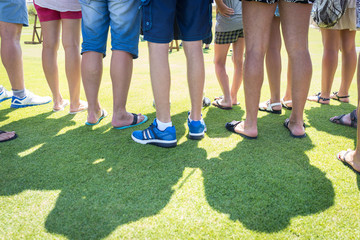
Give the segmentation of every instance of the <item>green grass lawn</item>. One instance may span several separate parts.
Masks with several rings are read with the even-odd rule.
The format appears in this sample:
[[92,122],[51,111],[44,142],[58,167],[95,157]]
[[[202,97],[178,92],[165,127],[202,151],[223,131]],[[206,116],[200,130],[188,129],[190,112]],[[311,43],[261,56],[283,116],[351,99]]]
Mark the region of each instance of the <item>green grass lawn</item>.
[[[0,104],[0,129],[17,131],[19,139],[0,144],[0,239],[221,239],[360,239],[360,177],[334,158],[338,151],[355,147],[356,130],[331,123],[328,119],[333,116],[349,112],[356,107],[356,77],[351,88],[351,104],[344,104],[334,101],[328,106],[308,102],[305,111],[305,120],[308,137],[304,139],[293,139],[282,125],[291,112],[286,110],[281,116],[259,112],[259,140],[248,140],[227,131],[224,126],[227,121],[243,119],[245,109],[242,86],[239,92],[240,105],[228,112],[212,107],[204,108],[203,115],[209,130],[202,141],[192,141],[187,138],[186,118],[190,105],[186,79],[185,58],[182,50],[170,54],[172,77],[171,100],[171,111],[177,131],[178,147],[169,149],[137,144],[130,139],[132,131],[146,128],[150,123],[126,130],[116,130],[111,128],[112,94],[109,70],[110,50],[104,61],[104,71],[100,94],[101,105],[110,112],[110,116],[94,127],[85,126],[86,112],[69,116],[66,111],[52,113],[52,104],[15,110],[10,108],[10,100]],[[149,73],[147,46],[145,42],[140,42],[140,58],[134,62],[134,72],[127,107],[129,111],[148,115],[151,122],[155,116]],[[40,45],[22,45],[27,88],[41,95],[51,95],[42,70]],[[322,46],[320,32],[310,29],[310,48],[313,64],[313,76],[310,94],[320,90]],[[213,45],[211,50],[205,53],[206,69],[205,95],[211,98],[222,94],[213,71]],[[64,53],[60,50],[59,59],[62,93],[68,99],[67,85],[64,70]],[[262,89],[261,101],[269,99],[269,87],[266,77]],[[283,50],[283,64],[282,93],[285,89],[287,58]],[[5,69],[0,65],[1,84],[10,89]],[[24,28],[22,42],[31,38],[32,29]],[[332,90],[338,90],[341,76],[338,70]],[[232,74],[230,57],[228,57],[229,73]]]

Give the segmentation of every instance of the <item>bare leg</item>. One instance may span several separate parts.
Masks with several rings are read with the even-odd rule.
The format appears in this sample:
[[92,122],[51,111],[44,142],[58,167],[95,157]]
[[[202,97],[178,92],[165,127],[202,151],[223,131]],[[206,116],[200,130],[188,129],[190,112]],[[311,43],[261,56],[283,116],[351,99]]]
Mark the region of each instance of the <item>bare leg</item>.
[[275,10],[276,4],[267,4],[256,2],[243,1],[243,16],[245,40],[246,48],[245,52],[244,73],[244,86],[246,110],[246,120],[236,126],[235,131],[238,133],[253,137],[257,136],[258,132],[257,127],[257,120],[258,108],[260,96],[260,92],[263,80],[264,70],[264,57],[267,50],[270,36],[270,26]]
[[4,66],[7,72],[10,82],[12,86],[12,89],[17,90],[21,90],[25,88],[24,82],[24,78],[22,57],[22,53],[20,43],[20,38],[21,34],[22,26],[21,24],[17,24],[2,22],[0,20],[0,26],[1,48],[1,58]]
[[[271,94],[270,103],[280,103],[280,95],[281,73],[281,53],[280,55],[281,47],[280,21],[280,17],[274,17],[272,21],[271,28],[270,42],[268,49],[266,53],[266,66],[269,83],[270,90]],[[281,105],[272,107],[275,110],[281,110]],[[263,105],[267,105],[266,101],[265,103],[260,104]],[[265,108],[268,106],[264,106]]]
[[[321,88],[321,97],[326,98],[330,98],[330,94],[334,78],[338,63],[338,53],[340,46],[340,31],[338,30],[325,29],[321,29],[323,44],[323,52],[322,65]],[[318,101],[318,96],[310,96],[307,100],[314,101]],[[329,104],[330,100],[324,101],[320,99],[320,103]]]
[[203,94],[205,78],[205,71],[203,54],[202,49],[201,41],[183,41],[184,49],[187,61],[187,74],[190,96],[191,100],[191,104],[190,119],[197,121],[201,119],[201,114]]
[[[114,50],[112,54],[110,71],[111,75],[113,90],[113,112],[112,125],[115,127],[121,127],[129,125],[133,122],[133,114],[126,112],[126,103],[132,75],[133,65],[133,58],[131,54],[127,52],[122,51]],[[144,121],[144,116],[139,114],[138,122]]]
[[57,60],[57,52],[59,47],[60,37],[60,27],[61,23],[59,19],[56,21],[49,21],[41,22],[42,31],[43,35],[42,63],[44,73],[49,86],[53,96],[54,105],[53,108],[54,110],[58,110],[62,107],[63,99],[60,92],[59,85],[58,65]]
[[156,107],[156,116],[159,121],[164,122],[171,122],[170,111],[170,71],[168,59],[168,52],[169,44],[161,44],[149,42],[148,41],[150,64],[150,71],[153,93],[155,101]]
[[96,52],[91,51],[83,53],[83,59],[81,65],[81,71],[83,78],[82,78],[85,91],[88,103],[88,111],[87,122],[92,123],[96,123],[100,117],[102,113],[100,104],[98,100],[98,96],[99,90],[103,69],[103,65],[102,60],[104,54]]
[[234,71],[233,80],[231,88],[231,101],[233,105],[236,105],[238,101],[237,100],[237,95],[243,79],[243,56],[245,44],[244,38],[239,38],[236,42],[232,44],[233,46],[233,53],[232,58],[234,66]]
[[[310,55],[308,49],[308,20],[310,17],[310,13],[312,5],[308,4],[299,4],[280,1],[279,6],[281,14],[281,21],[285,45],[288,53],[290,66],[292,74],[292,85],[293,109],[290,118],[289,128],[294,135],[302,135],[306,132],[303,126],[303,112],[310,84],[312,72],[312,67]],[[303,19],[303,21],[299,21],[299,19]]]
[[80,29],[81,19],[62,19],[62,42],[65,52],[65,66],[66,74],[68,82],[70,95],[70,112],[75,112],[80,111],[86,109],[87,105],[86,103],[80,101],[81,74],[81,67],[80,44]]
[[219,83],[223,93],[224,98],[217,101],[224,107],[232,107],[229,79],[228,75],[226,71],[226,63],[227,55],[230,44],[216,44],[215,42],[214,47],[214,56],[215,72]]
[[292,107],[292,93],[291,94],[292,82],[291,78],[292,76],[292,70],[290,64],[290,62],[288,62],[288,66],[287,79],[287,85],[285,94],[283,98],[284,102],[289,101],[291,101],[286,104],[287,107]]
[[[356,61],[357,61],[355,45],[355,37],[356,31],[342,30],[340,31],[341,41],[342,63],[342,73],[341,84],[338,92],[338,96],[346,96],[348,95],[348,91],[352,82],[355,73],[356,67]],[[341,101],[345,102],[349,102],[349,98],[342,98]]]

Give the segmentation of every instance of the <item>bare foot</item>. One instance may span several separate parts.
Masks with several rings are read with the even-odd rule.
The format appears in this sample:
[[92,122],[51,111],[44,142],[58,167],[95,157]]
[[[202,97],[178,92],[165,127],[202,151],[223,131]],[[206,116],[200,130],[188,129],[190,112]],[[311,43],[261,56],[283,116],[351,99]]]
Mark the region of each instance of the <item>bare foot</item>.
[[234,121],[226,123],[225,128],[230,131],[238,134],[242,136],[243,137],[250,139],[256,139],[258,134],[256,123],[251,125],[245,121],[235,121],[234,119]]
[[88,103],[85,101],[80,100],[78,104],[72,104],[70,105],[70,109],[69,114],[74,114],[87,110],[88,106]]
[[103,114],[103,110],[101,109],[97,110],[99,111],[94,112],[88,111],[87,122],[88,123],[92,124],[97,123]]
[[69,101],[65,99],[63,99],[59,102],[54,103],[56,102],[54,102],[53,111],[55,112],[64,110],[64,109],[68,104],[69,106]]
[[286,108],[284,109],[292,110],[292,101],[291,99],[287,100],[286,101],[285,97],[281,99],[282,107]]
[[[126,112],[125,114],[116,114],[114,113],[112,120],[112,126],[115,128],[119,128],[133,124],[134,119],[134,115],[131,113]],[[140,113],[138,114],[137,115],[137,121],[134,125],[144,121],[145,117],[145,116]]]
[[[237,97],[231,97],[231,103],[234,107],[234,105],[238,105],[241,104],[237,101]],[[218,97],[213,98],[215,99],[213,100],[220,100],[224,99],[224,96],[222,95]]]
[[330,102],[330,98],[328,97],[324,97],[320,94],[322,93],[318,93],[318,94],[311,96],[308,97],[307,100],[320,103],[321,104],[323,104],[328,105]]
[[16,133],[13,131],[9,132],[3,131],[0,130],[0,142],[4,142],[10,140],[17,138],[15,137]]
[[303,121],[291,121],[290,119],[286,119],[284,123],[284,126],[289,130],[292,137],[297,138],[302,138],[306,136],[305,129]]
[[337,154],[337,158],[346,165],[348,166],[354,171],[359,174],[360,174],[360,160],[357,160],[356,157],[355,153],[356,152],[349,149],[346,151],[342,151]]
[[346,94],[340,94],[337,92],[333,92],[333,94],[329,97],[332,99],[336,100],[340,102],[349,103],[349,98],[350,96]]
[[231,102],[227,102],[223,99],[216,99],[216,100],[212,102],[212,105],[221,109],[226,109],[224,110],[232,109],[232,105]]

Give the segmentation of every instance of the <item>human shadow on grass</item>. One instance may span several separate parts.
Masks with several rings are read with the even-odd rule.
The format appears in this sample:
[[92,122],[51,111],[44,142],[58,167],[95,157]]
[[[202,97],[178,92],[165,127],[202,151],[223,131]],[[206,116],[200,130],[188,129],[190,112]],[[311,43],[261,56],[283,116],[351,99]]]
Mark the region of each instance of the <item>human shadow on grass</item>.
[[[214,158],[199,164],[204,176],[204,181],[207,200],[212,207],[220,212],[229,214],[232,221],[239,221],[247,228],[255,231],[268,233],[281,231],[289,225],[292,218],[299,216],[306,216],[324,211],[334,204],[334,191],[331,181],[325,177],[325,173],[310,164],[306,152],[314,147],[309,136],[304,139],[295,139],[290,136],[288,130],[281,125],[287,116],[268,115],[259,119],[259,140],[250,140],[239,137],[239,143],[233,150],[221,153],[219,158]],[[273,124],[274,121],[280,123],[277,125]]]
[[[23,146],[22,143],[32,140],[29,134],[24,134],[22,142],[12,148],[13,153],[6,151],[1,153],[11,157],[11,159],[0,158],[0,196],[10,196],[26,190],[61,190],[55,206],[46,219],[45,228],[51,233],[61,234],[71,239],[100,239],[106,237],[119,226],[136,221],[142,218],[155,215],[167,205],[174,191],[172,187],[176,184],[182,175],[186,161],[183,157],[182,152],[188,152],[181,145],[174,149],[164,149],[153,146],[144,146],[133,142],[130,136],[132,131],[138,129],[143,129],[148,123],[140,126],[122,131],[113,129],[107,124],[102,123],[95,127],[82,126],[62,134],[57,134],[62,127],[63,119],[46,119],[43,123],[46,140],[42,139]],[[177,127],[178,139],[185,134],[184,123],[187,117],[187,111],[172,117]],[[195,148],[195,156],[206,159],[206,151]],[[17,124],[26,124],[44,116],[38,116],[32,118],[19,120]],[[32,152],[22,157],[22,153],[39,144],[43,144]],[[149,118],[153,120],[153,114],[148,114]]]
[[[293,140],[286,129],[280,127],[275,135],[270,136],[264,131],[263,136],[256,141],[242,140],[240,136],[238,146],[233,150],[221,153],[219,157],[208,159],[206,151],[198,147],[199,141],[186,141],[173,150],[135,144],[131,139],[130,135],[133,130],[145,128],[147,124],[121,131],[110,128],[109,124],[102,123],[92,129],[87,126],[83,126],[58,134],[62,128],[73,123],[64,117],[57,119],[47,119],[42,123],[43,133],[36,133],[40,129],[28,130],[21,143],[31,142],[26,145],[19,144],[1,153],[11,157],[11,159],[0,158],[0,195],[9,196],[28,190],[61,190],[55,205],[46,220],[45,227],[51,233],[61,234],[71,239],[100,239],[106,237],[119,226],[158,214],[169,202],[174,192],[173,186],[177,184],[186,167],[200,168],[203,173],[207,201],[214,209],[230,215],[230,219],[242,222],[247,229],[263,232],[275,232],[287,228],[292,217],[314,214],[325,210],[333,204],[334,193],[330,182],[321,171],[310,165],[304,151],[313,148],[310,139]],[[178,139],[187,134],[184,124],[188,112],[183,112],[172,117],[177,129]],[[23,125],[46,117],[45,114],[9,124]],[[210,133],[212,127],[211,112],[206,117]],[[24,155],[22,153],[39,144],[43,144],[31,152]],[[259,120],[261,124],[267,121],[265,117]],[[31,134],[36,134],[33,143]],[[155,114],[149,114],[151,120]]]
[[352,139],[356,139],[356,129],[351,127],[333,123],[329,119],[332,117],[352,112],[355,108],[357,107],[348,103],[342,103],[339,105],[321,105],[307,109],[305,111],[306,116],[308,120],[310,126],[315,128],[316,130],[328,133],[335,136],[343,136]]

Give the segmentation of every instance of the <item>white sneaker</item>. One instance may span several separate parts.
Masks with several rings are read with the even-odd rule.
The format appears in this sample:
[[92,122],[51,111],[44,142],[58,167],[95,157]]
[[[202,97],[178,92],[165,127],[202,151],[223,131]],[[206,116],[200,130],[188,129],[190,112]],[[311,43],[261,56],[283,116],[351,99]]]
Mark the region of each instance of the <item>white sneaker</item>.
[[26,107],[39,105],[46,104],[52,101],[52,98],[48,96],[44,97],[43,97],[36,95],[28,90],[25,90],[26,95],[24,98],[20,98],[13,96],[12,95],[11,107],[14,108],[22,108]]
[[0,102],[4,101],[8,99],[12,98],[13,94],[13,92],[11,91],[7,91],[4,87],[0,93]]

